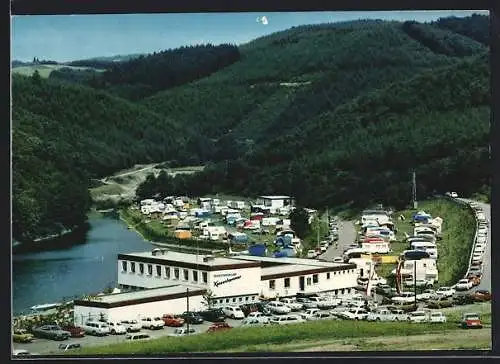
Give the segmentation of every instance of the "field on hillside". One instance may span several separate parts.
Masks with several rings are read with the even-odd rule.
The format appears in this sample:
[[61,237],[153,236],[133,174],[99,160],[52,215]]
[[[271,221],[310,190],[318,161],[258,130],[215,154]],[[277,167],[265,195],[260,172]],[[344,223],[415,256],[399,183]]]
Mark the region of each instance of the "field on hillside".
[[[92,68],[86,67],[79,67],[63,65],[33,65],[31,66],[24,66],[12,68],[11,71],[13,74],[17,74],[27,76],[32,76],[36,69],[42,78],[48,78],[53,70],[59,70],[62,68],[67,68],[75,70],[87,70]],[[102,72],[102,70],[92,69],[97,72]]]

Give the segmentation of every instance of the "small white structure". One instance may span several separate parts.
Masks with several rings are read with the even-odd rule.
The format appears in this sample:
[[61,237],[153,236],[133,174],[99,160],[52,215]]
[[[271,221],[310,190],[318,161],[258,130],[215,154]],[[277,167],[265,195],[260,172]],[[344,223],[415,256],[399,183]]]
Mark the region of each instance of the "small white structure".
[[436,260],[431,258],[425,258],[418,260],[405,260],[402,267],[400,272],[402,280],[410,277],[414,279],[414,273],[416,273],[416,280],[425,280],[429,282],[438,282],[438,271],[437,267]]
[[257,205],[262,205],[266,208],[269,208],[269,211],[273,214],[277,214],[281,208],[288,206],[293,206],[293,200],[290,196],[276,195],[274,196],[260,196],[257,200]]
[[117,321],[129,319],[133,319],[140,320],[141,317],[152,316],[160,317],[165,313],[180,314],[187,310],[189,296],[189,310],[194,311],[203,309],[203,296],[206,291],[198,287],[186,285],[173,285],[171,286],[148,290],[132,292],[104,295],[85,300],[74,300],[74,325],[82,325],[89,319],[98,320],[101,318],[112,321]]

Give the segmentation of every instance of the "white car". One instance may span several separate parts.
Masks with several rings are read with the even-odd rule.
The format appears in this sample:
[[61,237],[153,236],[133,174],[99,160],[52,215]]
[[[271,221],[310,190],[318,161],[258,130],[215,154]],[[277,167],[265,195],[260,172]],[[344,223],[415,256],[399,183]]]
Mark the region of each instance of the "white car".
[[257,320],[262,323],[269,323],[269,317],[265,316],[262,312],[250,312],[246,318],[249,319],[253,320]]
[[240,307],[236,306],[224,306],[222,309],[222,310],[224,314],[227,317],[235,319],[244,319],[245,317],[244,313],[243,312]]
[[87,334],[96,335],[106,335],[110,333],[110,329],[108,324],[104,322],[98,321],[88,321],[84,323],[81,327],[85,332]]
[[454,287],[455,290],[458,291],[462,291],[471,289],[473,287],[473,283],[467,279],[460,279]]
[[333,308],[339,306],[342,302],[342,300],[338,298],[330,297],[325,297],[324,299],[317,302],[317,307],[320,309],[328,309]]
[[127,332],[127,328],[119,322],[115,321],[107,321],[110,331],[110,334],[115,335],[120,334],[124,334]]
[[273,313],[280,314],[287,314],[291,312],[291,308],[287,306],[282,302],[278,301],[269,301],[266,307]]
[[391,297],[391,301],[395,303],[414,303],[415,301],[415,294],[412,292],[401,292],[399,296],[396,296],[392,298]]
[[314,315],[319,312],[320,312],[320,310],[316,308],[309,308],[311,309],[307,309],[304,313],[300,314],[301,318],[308,321],[317,319],[318,318]]
[[413,323],[420,323],[427,322],[429,321],[428,317],[428,313],[425,311],[415,311],[409,313],[409,321]]
[[269,322],[264,322],[256,318],[252,318],[248,317],[241,321],[241,327],[253,327],[266,325]]
[[301,310],[303,306],[302,304],[297,302],[293,299],[289,298],[282,298],[281,301],[293,311],[297,311]]
[[455,293],[456,292],[454,288],[448,287],[443,286],[443,287],[438,288],[436,291],[436,295],[441,296],[448,297],[452,297]]
[[312,301],[307,298],[300,297],[295,300],[299,303],[302,304],[303,308],[307,308],[305,309],[312,308],[317,308],[317,303]]
[[364,320],[368,317],[368,313],[365,309],[361,308],[351,308],[350,310],[344,311],[340,313],[340,316],[345,319],[356,320]]
[[300,323],[305,321],[299,316],[297,315],[284,315],[282,316],[275,316],[270,319],[270,323],[272,324],[276,324],[280,325],[287,324]]
[[142,319],[141,317],[141,322],[142,328],[151,329],[149,330],[161,329],[164,327],[165,323],[160,317],[143,317]]
[[436,296],[436,294],[435,290],[430,289],[426,289],[428,290],[425,290],[421,293],[417,294],[416,299],[417,297],[417,301],[425,301],[430,299]]
[[394,319],[394,315],[387,309],[378,309],[368,313],[367,317],[367,321],[393,321]]
[[123,325],[125,328],[127,332],[137,332],[141,330],[142,329],[142,325],[137,320],[133,319],[127,319],[129,320],[124,320],[120,321],[121,325]]
[[458,198],[458,194],[455,192],[450,192],[450,197],[454,198]]
[[441,312],[431,312],[429,317],[429,321],[432,323],[445,323],[447,320],[445,315]]

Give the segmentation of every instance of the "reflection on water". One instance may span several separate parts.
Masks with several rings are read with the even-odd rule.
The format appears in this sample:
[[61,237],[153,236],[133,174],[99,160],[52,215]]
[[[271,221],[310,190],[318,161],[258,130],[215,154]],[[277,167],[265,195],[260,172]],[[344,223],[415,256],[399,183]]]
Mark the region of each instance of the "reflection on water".
[[14,314],[26,311],[33,305],[47,303],[58,302],[64,299],[70,299],[80,295],[99,292],[109,286],[115,286],[117,275],[117,254],[151,249],[151,245],[147,243],[136,233],[128,229],[124,223],[112,217],[93,216],[89,218],[90,228],[83,239],[70,247],[62,247],[58,249],[16,254],[13,258],[13,310]]

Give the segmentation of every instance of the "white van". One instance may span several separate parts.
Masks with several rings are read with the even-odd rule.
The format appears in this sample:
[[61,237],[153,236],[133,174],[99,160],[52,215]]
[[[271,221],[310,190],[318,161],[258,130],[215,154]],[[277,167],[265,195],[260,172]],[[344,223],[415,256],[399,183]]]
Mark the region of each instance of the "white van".
[[83,330],[84,330],[86,334],[97,335],[95,336],[99,335],[103,336],[106,335],[110,333],[110,329],[109,325],[105,322],[97,321],[88,321],[81,325],[81,326]]
[[107,321],[107,323],[109,326],[110,334],[116,335],[119,334],[125,334],[127,331],[127,327],[119,322],[111,321]]
[[413,250],[417,250],[424,251],[428,253],[429,253],[429,257],[433,259],[437,259],[438,256],[436,244],[429,242],[417,241],[415,241],[411,243],[411,249]]

